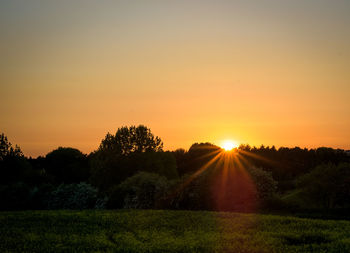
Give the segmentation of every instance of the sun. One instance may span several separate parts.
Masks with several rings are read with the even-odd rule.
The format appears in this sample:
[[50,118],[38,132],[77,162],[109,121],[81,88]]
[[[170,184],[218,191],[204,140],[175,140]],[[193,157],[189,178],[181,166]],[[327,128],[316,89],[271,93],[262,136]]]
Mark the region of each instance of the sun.
[[221,147],[226,151],[231,151],[233,149],[238,147],[238,143],[234,141],[228,140],[224,141],[223,140]]

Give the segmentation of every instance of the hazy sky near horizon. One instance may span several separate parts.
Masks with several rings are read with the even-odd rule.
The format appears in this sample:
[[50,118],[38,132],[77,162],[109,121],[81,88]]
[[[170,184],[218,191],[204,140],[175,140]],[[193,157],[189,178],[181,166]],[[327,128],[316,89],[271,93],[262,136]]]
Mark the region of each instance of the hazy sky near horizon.
[[4,132],[12,143],[18,144],[27,156],[43,155],[59,146],[71,146],[86,152],[94,151],[108,131],[114,133],[120,126],[144,124],[163,140],[166,149],[187,148],[193,143],[207,141],[218,144],[226,138],[253,145],[299,146],[306,147],[328,146],[350,150],[350,1],[297,0],[211,1],[0,1],[0,85],[1,103],[0,132]]

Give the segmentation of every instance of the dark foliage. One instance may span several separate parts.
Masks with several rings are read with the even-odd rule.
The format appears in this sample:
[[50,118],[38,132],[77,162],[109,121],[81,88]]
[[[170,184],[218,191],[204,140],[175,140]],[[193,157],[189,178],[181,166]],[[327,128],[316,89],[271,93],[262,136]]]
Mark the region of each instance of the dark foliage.
[[98,193],[97,189],[86,183],[81,183],[77,184],[62,184],[52,191],[48,204],[48,209],[91,209],[95,207],[97,200],[97,193]]
[[326,164],[318,166],[311,171],[311,172],[304,175],[298,180],[298,186],[301,190],[303,195],[310,201],[320,208],[332,209],[341,207],[345,207],[350,208],[350,163],[341,163],[337,165],[331,164]]
[[86,181],[89,177],[89,167],[86,155],[85,155],[77,149],[60,147],[58,149],[54,150],[46,155],[44,163],[44,168],[47,174],[51,175],[53,178],[55,183],[78,183],[82,181]]
[[194,143],[187,152],[183,149],[179,149],[173,152],[175,158],[177,163],[179,175],[191,174],[197,171],[202,167],[212,160],[215,156],[219,154],[221,150],[221,148],[217,146],[210,143]]
[[6,136],[2,133],[0,136],[0,184],[4,184],[15,183],[20,181],[24,181],[25,177],[29,175],[31,167],[27,160],[23,155],[22,150],[16,145],[14,148],[8,140]]
[[102,140],[98,150],[99,154],[103,156],[124,155],[126,156],[133,153],[152,152],[158,152],[163,150],[163,144],[161,140],[158,136],[154,136],[149,128],[140,124],[138,127],[134,126],[128,127],[122,127],[118,129],[114,136],[108,132],[103,140]]
[[178,177],[178,173],[176,167],[176,161],[171,152],[162,152],[163,145],[159,137],[155,137],[147,127],[141,125],[137,127],[133,126],[129,128],[123,127],[118,130],[115,135],[107,134],[105,138],[101,142],[99,149],[89,156],[92,168],[90,181],[100,189],[105,191],[118,184],[140,171],[156,173],[169,179],[173,179]]
[[0,185],[1,206],[0,210],[19,210],[28,209],[29,204],[31,199],[31,189],[28,185],[21,182],[5,185]]
[[350,157],[344,150],[321,147],[316,149],[302,149],[298,147],[292,148],[281,147],[277,150],[274,146],[270,147],[261,146],[260,148],[253,147],[253,148],[248,145],[241,145],[238,150],[243,157],[248,161],[258,167],[261,167],[272,172],[273,178],[279,182],[279,190],[282,192],[293,189],[295,186],[294,182],[296,178],[310,172],[315,167],[319,165],[328,163],[337,164],[344,162],[350,162]]
[[0,134],[0,196],[2,200],[1,210],[41,209],[54,208],[104,208],[107,202],[109,208],[163,208],[254,212],[258,210],[309,213],[341,212],[350,208],[350,158],[349,153],[343,150],[327,148],[309,149],[294,148],[256,147],[242,145],[231,154],[236,160],[234,167],[225,166],[225,153],[221,148],[210,143],[194,143],[188,151],[181,149],[171,152],[164,152],[162,140],[154,135],[146,126],[120,127],[114,135],[108,133],[96,151],[87,155],[74,148],[59,148],[49,153],[44,157],[26,158],[18,146],[13,147],[4,134]]
[[168,190],[170,186],[170,182],[166,178],[154,173],[143,172],[139,172],[133,176],[128,178],[119,185],[114,187],[110,190],[109,199],[107,203],[107,207],[112,208],[125,208],[148,209],[153,209],[161,207],[161,204],[165,198]]

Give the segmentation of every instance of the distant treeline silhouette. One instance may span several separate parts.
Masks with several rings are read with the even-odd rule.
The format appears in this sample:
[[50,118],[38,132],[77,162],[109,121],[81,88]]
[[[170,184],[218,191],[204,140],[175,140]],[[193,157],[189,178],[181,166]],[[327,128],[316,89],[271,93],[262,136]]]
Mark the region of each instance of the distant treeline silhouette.
[[350,157],[347,151],[323,147],[315,149],[287,148],[242,145],[232,151],[228,152],[210,143],[195,143],[187,150],[164,151],[161,139],[153,134],[145,125],[118,128],[115,134],[108,133],[102,141],[98,149],[87,155],[77,149],[68,147],[60,147],[50,152],[45,157],[29,158],[24,156],[20,148],[12,145],[4,134],[0,134],[0,196],[2,200],[1,210],[40,209],[130,208],[157,208],[215,210],[253,212],[262,211],[287,212],[304,210],[315,210],[319,212],[327,210],[348,210],[350,203]]

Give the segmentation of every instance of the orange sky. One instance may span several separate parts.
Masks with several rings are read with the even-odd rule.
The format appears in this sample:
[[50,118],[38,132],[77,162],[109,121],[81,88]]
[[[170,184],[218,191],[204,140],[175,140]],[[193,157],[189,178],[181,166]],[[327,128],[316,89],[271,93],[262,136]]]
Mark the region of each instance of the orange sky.
[[338,148],[350,149],[350,1],[271,1],[249,1],[73,1],[40,2],[36,1],[1,1],[0,6],[0,75],[1,103],[0,132],[4,132],[12,143],[18,144],[27,156],[43,155],[59,146],[73,146],[87,153],[96,149],[104,135],[109,131],[114,133],[119,126],[145,124],[164,141],[165,149],[188,148],[194,142],[210,141],[219,145],[223,139],[233,139],[240,143],[308,147],[328,146]]

